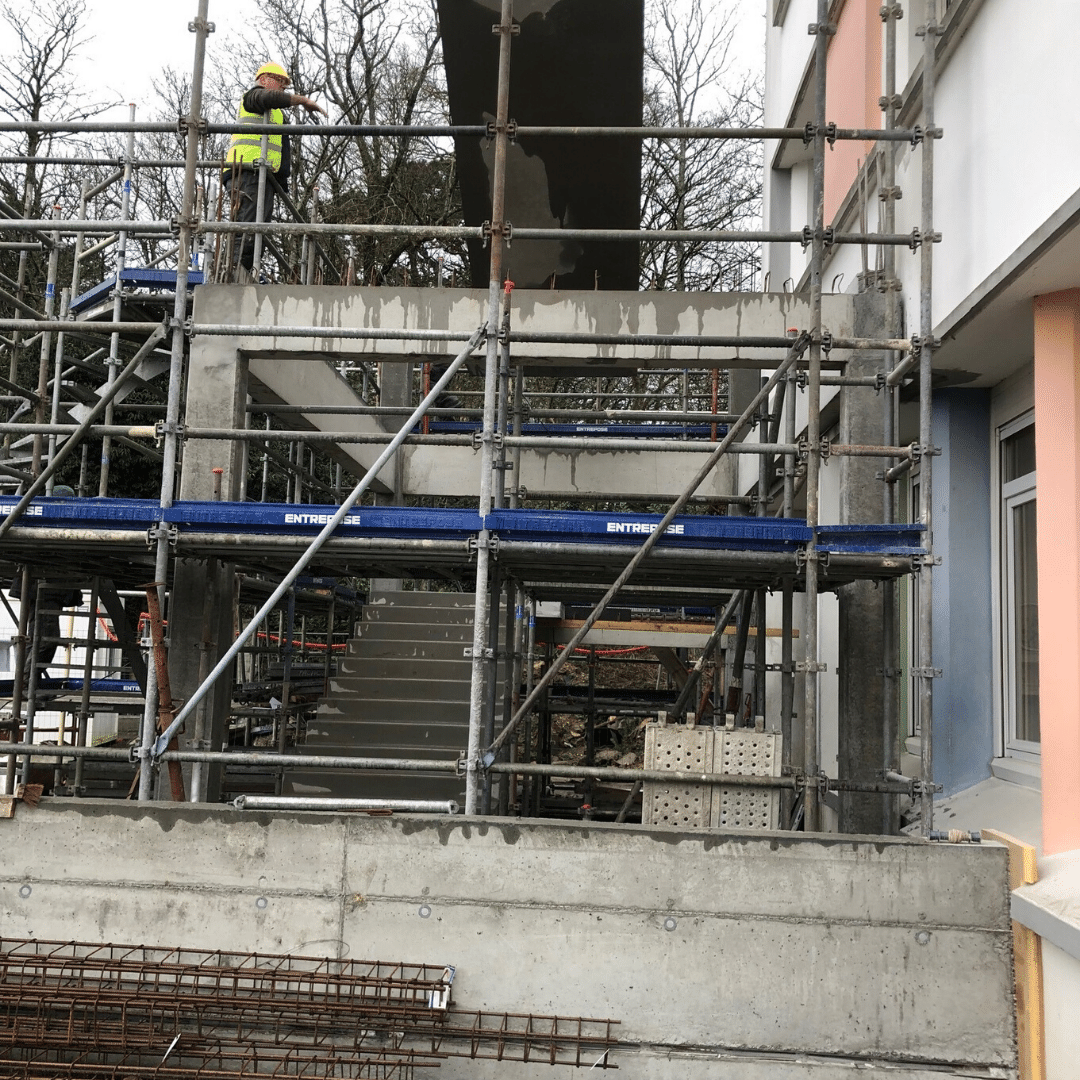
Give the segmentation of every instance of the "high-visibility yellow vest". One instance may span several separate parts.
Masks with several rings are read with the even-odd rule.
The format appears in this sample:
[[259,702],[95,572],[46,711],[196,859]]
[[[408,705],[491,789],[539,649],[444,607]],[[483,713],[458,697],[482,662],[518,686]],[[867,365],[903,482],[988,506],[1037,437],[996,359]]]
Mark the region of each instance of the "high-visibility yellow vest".
[[[257,162],[261,153],[262,133],[248,133],[241,131],[232,135],[226,161],[253,164]],[[282,133],[270,133],[267,142],[267,158],[270,169],[275,173],[279,170],[282,160]],[[241,101],[237,116],[238,122],[245,124],[261,124],[265,122],[265,114],[248,112]],[[270,122],[278,126],[285,121],[282,109],[273,109],[270,113]]]

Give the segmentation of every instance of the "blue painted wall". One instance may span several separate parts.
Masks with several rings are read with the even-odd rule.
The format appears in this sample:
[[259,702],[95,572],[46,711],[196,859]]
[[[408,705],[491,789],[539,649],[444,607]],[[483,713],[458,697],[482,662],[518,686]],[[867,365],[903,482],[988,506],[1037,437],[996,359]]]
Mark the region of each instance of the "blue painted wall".
[[934,682],[934,776],[947,796],[989,777],[994,748],[991,566],[990,391],[950,389],[933,394],[933,442],[942,452],[933,462],[933,551],[944,560],[934,571],[933,622],[934,666],[943,669],[943,677]]

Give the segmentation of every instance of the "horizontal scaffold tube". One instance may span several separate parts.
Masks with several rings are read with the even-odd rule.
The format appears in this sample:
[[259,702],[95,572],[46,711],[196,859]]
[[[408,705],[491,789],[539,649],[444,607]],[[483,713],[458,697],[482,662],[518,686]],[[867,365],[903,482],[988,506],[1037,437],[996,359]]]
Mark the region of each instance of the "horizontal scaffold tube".
[[36,332],[41,331],[60,331],[66,333],[91,334],[110,334],[114,333],[144,336],[151,334],[162,327],[163,323],[145,322],[94,322],[34,319],[0,319],[0,330]]
[[[511,330],[508,335],[509,343],[558,344],[580,344],[681,347],[743,347],[789,349],[792,341],[791,337],[738,335],[607,333]],[[906,339],[832,338],[829,344],[830,350],[861,351],[910,351],[913,343]],[[762,359],[755,362],[760,366],[779,363],[779,357],[769,361]],[[583,393],[578,396],[596,396]]]
[[[501,439],[506,446],[530,449],[551,449],[568,452],[625,451],[649,450],[679,453],[702,453],[715,451],[715,442],[698,439],[657,439],[577,436],[507,435]],[[215,441],[233,440],[254,443],[276,440],[295,441],[316,445],[325,443],[379,445],[389,443],[396,433],[335,431],[303,429],[284,430],[274,429],[185,428],[183,435],[188,440]],[[830,444],[828,454],[840,456],[907,458],[913,454],[912,446],[877,446]],[[159,433],[155,425],[114,425],[91,425],[86,434],[102,437],[156,438]],[[25,424],[0,422],[0,435],[13,434],[68,435],[80,429],[75,424]],[[732,444],[728,452],[734,454],[799,454],[799,444],[744,442]],[[404,442],[408,445],[461,446],[472,447],[472,434],[437,434],[407,436]]]
[[[314,338],[362,340],[398,340],[461,343],[468,341],[472,335],[467,331],[404,328],[394,329],[371,327],[345,327],[274,325],[194,324],[191,331],[193,336],[261,337]],[[402,355],[402,362],[413,358]],[[110,327],[117,324],[103,324]]]
[[[513,240],[580,240],[596,242],[624,242],[647,241],[739,243],[746,242],[802,243],[808,238],[803,231],[615,229],[559,229],[515,227],[508,223]],[[445,239],[482,239],[484,235],[483,227],[388,224],[278,222],[248,223],[228,221],[202,221],[196,231],[203,234],[272,235],[361,235]],[[831,244],[868,244],[892,246],[918,246],[919,234],[843,233],[830,237]]]
[[426,800],[358,798],[303,797],[297,796],[241,795],[232,801],[232,805],[239,810],[277,809],[283,810],[346,811],[398,811],[403,812],[457,814],[460,808],[458,803],[452,800]]
[[[516,136],[604,137],[681,139],[812,140],[816,133],[814,124],[803,127],[729,127],[685,126],[681,127],[617,126],[521,126],[516,128]],[[200,130],[210,134],[256,133],[278,133],[311,137],[348,136],[389,137],[443,136],[484,137],[493,134],[489,125],[445,125],[261,124],[241,126],[235,121],[200,125]],[[154,121],[2,121],[0,132],[81,133],[150,133],[175,134],[176,123]],[[827,126],[829,140],[914,142],[922,137],[917,129],[840,128],[831,124]]]
[[172,223],[168,221],[133,221],[72,219],[68,220],[36,219],[16,219],[0,218],[0,231],[38,231],[59,232],[61,236],[76,233],[110,233],[122,227],[125,232],[131,234],[143,234],[150,233],[171,235],[174,231]]
[[[199,762],[262,768],[291,768],[348,769],[360,771],[435,772],[456,775],[460,773],[460,760],[430,760],[287,754],[259,752],[178,750],[162,752],[157,761]],[[639,780],[668,785],[714,785],[763,789],[798,789],[804,782],[797,776],[766,777],[740,774],[675,772],[660,770],[628,769],[557,764],[495,762],[488,767],[491,773],[546,776],[570,779],[587,779],[631,783]],[[133,762],[131,749],[121,749],[16,743],[1,743],[0,753],[11,756],[52,759],[79,758],[90,760]],[[905,794],[911,791],[911,782],[845,780],[823,777],[821,783],[833,790]],[[249,808],[254,808],[250,800],[269,797],[246,796]]]
[[[457,774],[458,760],[382,758],[230,751],[175,750],[163,752],[156,760],[214,763],[260,767],[297,767],[323,769],[351,769],[363,771],[435,772]],[[55,746],[21,743],[1,743],[0,756],[60,758],[78,758],[134,762],[133,754],[138,748],[115,749],[96,747]]]

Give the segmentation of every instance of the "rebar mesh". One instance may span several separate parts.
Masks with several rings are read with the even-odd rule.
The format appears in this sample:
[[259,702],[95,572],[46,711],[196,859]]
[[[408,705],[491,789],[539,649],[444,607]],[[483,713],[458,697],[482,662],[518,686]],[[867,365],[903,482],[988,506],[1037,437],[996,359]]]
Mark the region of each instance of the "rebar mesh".
[[412,1080],[416,1069],[437,1067],[448,1056],[612,1068],[615,1020],[458,1010],[449,1005],[455,968],[436,965],[70,942],[0,939],[0,1075],[27,1079],[153,1077],[209,1080],[240,1077],[292,1077]]

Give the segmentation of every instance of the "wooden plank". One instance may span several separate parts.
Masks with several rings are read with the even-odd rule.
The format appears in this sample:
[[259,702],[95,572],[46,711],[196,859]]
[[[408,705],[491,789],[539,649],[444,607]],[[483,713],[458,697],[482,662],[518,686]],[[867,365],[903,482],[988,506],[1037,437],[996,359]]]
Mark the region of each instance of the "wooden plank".
[[[1044,1015],[1041,940],[1035,932],[1013,920],[1015,993],[1017,1010],[1017,1040],[1021,1080],[1046,1080],[1044,1052]],[[1038,881],[1036,849],[1009,835],[995,830],[981,830],[982,839],[1002,843],[1009,851],[1009,890]]]

